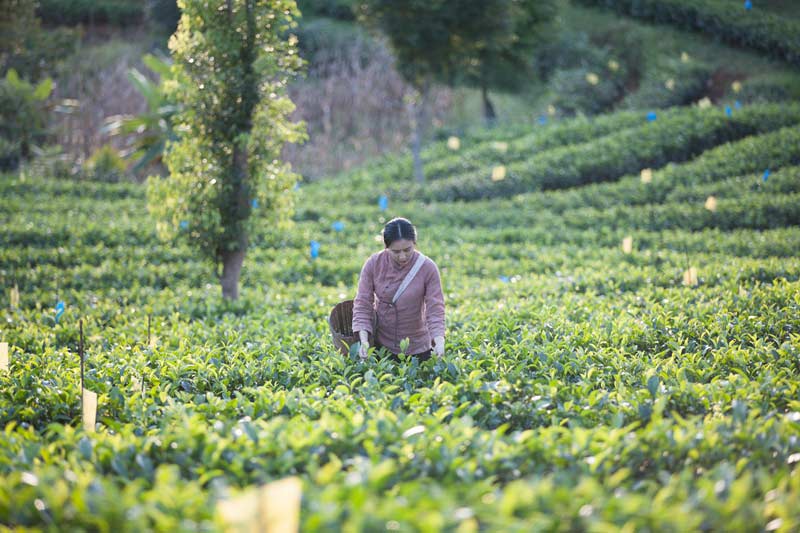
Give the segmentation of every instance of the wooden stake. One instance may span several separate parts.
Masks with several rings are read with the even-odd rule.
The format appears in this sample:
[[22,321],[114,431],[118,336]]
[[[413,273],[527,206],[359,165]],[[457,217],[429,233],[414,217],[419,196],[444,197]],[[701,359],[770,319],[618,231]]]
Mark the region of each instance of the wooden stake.
[[81,382],[80,380],[81,390],[85,389],[84,388],[84,337],[83,333],[82,320],[79,320],[79,330],[80,334],[79,343],[80,370],[80,374]]
[[10,303],[12,308],[18,308],[19,306],[19,291],[18,286],[16,283],[13,288],[10,291]]

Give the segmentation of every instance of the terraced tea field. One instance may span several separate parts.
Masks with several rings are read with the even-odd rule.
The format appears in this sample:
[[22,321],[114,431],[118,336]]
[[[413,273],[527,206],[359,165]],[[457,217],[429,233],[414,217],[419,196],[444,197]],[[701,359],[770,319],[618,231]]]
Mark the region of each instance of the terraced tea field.
[[[296,193],[295,228],[271,242],[255,242],[245,261],[240,302],[223,303],[211,269],[194,259],[189,248],[158,243],[141,186],[62,182],[43,176],[3,176],[0,181],[2,320],[1,340],[10,344],[10,369],[0,374],[0,524],[31,530],[139,531],[218,530],[224,526],[214,506],[248,487],[295,475],[302,481],[301,531],[797,531],[800,523],[800,106],[757,105],[735,110],[685,108],[659,112],[655,120],[630,112],[463,138],[457,152],[436,144],[426,154],[429,182],[413,184],[410,157],[385,160],[333,180],[302,185]],[[336,302],[353,296],[361,264],[382,245],[375,239],[386,219],[405,215],[418,226],[420,250],[438,261],[446,295],[448,332],[446,357],[423,364],[343,358],[331,346],[325,317]],[[99,393],[96,432],[81,430],[78,319],[86,330],[86,387]],[[320,242],[319,258],[309,258],[309,241]],[[17,286],[20,300],[12,306],[7,295]],[[56,321],[54,306],[60,300],[66,309]],[[388,196],[388,210],[379,209],[379,196]]]

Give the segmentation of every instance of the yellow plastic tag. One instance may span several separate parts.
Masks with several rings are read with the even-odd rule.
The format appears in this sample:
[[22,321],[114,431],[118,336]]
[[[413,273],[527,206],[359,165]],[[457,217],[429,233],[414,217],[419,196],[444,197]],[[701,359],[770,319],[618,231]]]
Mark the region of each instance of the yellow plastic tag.
[[708,97],[704,97],[704,98],[698,101],[697,103],[699,108],[703,109],[711,107],[712,104],[710,99]]
[[698,285],[698,278],[697,269],[694,267],[689,267],[683,274],[683,281],[684,285],[690,286],[694,286]]
[[493,148],[497,151],[501,153],[506,153],[508,149],[508,142],[496,141],[492,143]]
[[671,78],[665,82],[665,88],[669,90],[669,91],[673,91],[675,88],[675,80]]
[[506,168],[504,165],[500,165],[494,167],[492,171],[491,180],[495,182],[505,179],[506,175]]
[[684,51],[684,52],[681,53],[681,60],[683,63],[687,63],[690,61],[690,57],[689,54]]
[[20,299],[18,286],[15,284],[13,288],[10,289],[10,304],[12,308],[19,308],[19,299]]
[[255,533],[259,532],[259,504],[260,502],[258,489],[252,488],[229,500],[222,500],[217,503],[217,513],[221,518],[225,525],[224,531],[242,533],[240,532]]
[[91,433],[95,431],[97,404],[97,394],[89,390],[83,389],[82,401],[83,405],[83,427],[84,431]]
[[648,168],[644,169],[642,169],[640,173],[641,182],[644,183],[651,183],[653,178],[653,173],[652,169]]
[[717,205],[717,201],[715,197],[713,196],[709,196],[706,200],[704,205],[705,209],[706,209],[712,212],[716,211]]
[[626,236],[625,238],[624,236],[622,243],[622,247],[623,253],[628,254],[632,253],[633,247],[632,248],[633,242],[633,240],[631,236]]
[[594,73],[591,72],[586,74],[586,81],[591,85],[596,85],[598,84],[600,80],[598,75]]
[[296,477],[292,477],[277,481],[264,486],[261,492],[262,503],[263,531],[279,533],[296,533],[299,529],[299,521],[302,487],[300,479]]
[[549,115],[553,116],[555,115],[557,111],[554,105],[550,104],[549,104],[547,108],[547,111]]
[[451,150],[456,151],[460,149],[460,140],[458,137],[452,136],[448,138],[447,143],[447,147]]
[[0,370],[8,370],[9,366],[8,347],[8,342],[0,342]]
[[608,65],[609,69],[614,72],[618,71],[620,66],[618,62],[617,61],[612,59],[613,60],[609,60]]
[[302,487],[299,478],[293,477],[271,483],[258,488],[254,488],[247,490],[234,499],[220,501],[217,505],[217,511],[225,524],[225,531],[232,532],[265,533],[296,533],[299,529],[299,518]]
[[732,83],[731,87],[734,93],[739,93],[742,89],[742,84],[741,82],[737,80]]

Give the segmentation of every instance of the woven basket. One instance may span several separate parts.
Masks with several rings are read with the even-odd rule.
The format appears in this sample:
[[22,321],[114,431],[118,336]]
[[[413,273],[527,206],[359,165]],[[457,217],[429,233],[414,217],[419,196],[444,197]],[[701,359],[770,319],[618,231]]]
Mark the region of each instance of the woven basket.
[[353,300],[347,300],[341,302],[334,307],[331,312],[328,320],[334,346],[344,355],[349,355],[349,351],[352,344],[359,341],[359,337],[352,332],[353,306]]

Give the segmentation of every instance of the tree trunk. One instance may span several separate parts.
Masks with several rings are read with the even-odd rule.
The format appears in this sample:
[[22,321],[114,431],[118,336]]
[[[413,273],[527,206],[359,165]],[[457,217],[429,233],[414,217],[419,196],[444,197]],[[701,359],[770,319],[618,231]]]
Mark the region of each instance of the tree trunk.
[[482,88],[483,108],[486,125],[490,127],[494,125],[496,120],[496,115],[494,107],[489,99],[487,87],[483,83]]
[[237,300],[239,295],[238,290],[239,278],[245,255],[246,249],[240,249],[242,250],[229,251],[222,253],[223,271],[220,280],[223,298],[230,300]]
[[426,104],[428,93],[428,89],[426,85],[421,91],[419,102],[414,106],[413,123],[413,140],[412,147],[414,170],[415,179],[419,183],[424,183],[425,179],[424,174],[423,163],[421,155],[422,141],[424,134],[424,129],[427,123],[427,113]]
[[249,215],[249,209],[247,185],[246,181],[248,176],[248,154],[246,149],[234,144],[233,155],[233,170],[234,170],[232,195],[236,206],[232,213],[233,219],[228,221],[228,225],[238,228],[232,238],[236,243],[235,249],[222,251],[220,255],[223,265],[223,271],[220,280],[223,297],[230,300],[238,300],[238,286],[240,274],[248,244],[248,238],[244,228],[244,221]]

